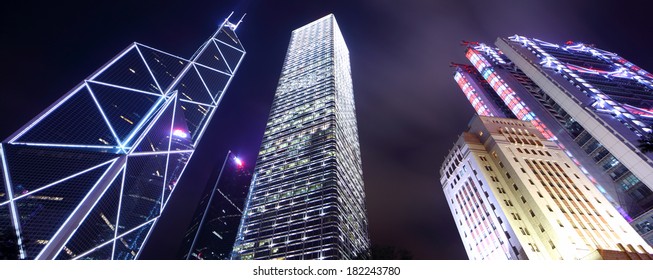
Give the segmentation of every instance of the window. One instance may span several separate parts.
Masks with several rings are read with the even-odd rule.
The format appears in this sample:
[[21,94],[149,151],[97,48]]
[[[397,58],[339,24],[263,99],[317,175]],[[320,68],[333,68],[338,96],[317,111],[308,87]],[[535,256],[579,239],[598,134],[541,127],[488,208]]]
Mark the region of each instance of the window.
[[533,217],[535,217],[535,214],[533,210],[531,210],[533,209],[529,210],[530,215]]

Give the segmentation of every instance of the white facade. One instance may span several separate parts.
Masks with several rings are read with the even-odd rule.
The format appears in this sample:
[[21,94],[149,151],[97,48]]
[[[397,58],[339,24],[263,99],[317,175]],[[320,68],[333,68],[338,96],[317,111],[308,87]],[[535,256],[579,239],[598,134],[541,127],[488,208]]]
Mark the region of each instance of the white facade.
[[470,124],[470,129],[461,136],[441,167],[441,181],[444,192],[470,259],[616,259],[647,259],[653,251],[618,212],[592,184],[562,150],[553,143],[545,139],[531,123],[512,119],[485,117],[476,117]]

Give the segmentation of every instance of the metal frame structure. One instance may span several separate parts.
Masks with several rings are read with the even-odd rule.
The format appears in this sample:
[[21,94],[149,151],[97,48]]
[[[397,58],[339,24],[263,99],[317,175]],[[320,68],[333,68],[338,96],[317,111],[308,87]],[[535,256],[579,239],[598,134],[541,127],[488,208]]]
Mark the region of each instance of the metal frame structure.
[[0,230],[15,229],[22,259],[135,259],[165,207],[246,52],[235,33],[238,24],[229,23],[230,15],[189,60],[137,43],[131,45],[34,119],[3,142],[0,147],[2,174],[0,180]]

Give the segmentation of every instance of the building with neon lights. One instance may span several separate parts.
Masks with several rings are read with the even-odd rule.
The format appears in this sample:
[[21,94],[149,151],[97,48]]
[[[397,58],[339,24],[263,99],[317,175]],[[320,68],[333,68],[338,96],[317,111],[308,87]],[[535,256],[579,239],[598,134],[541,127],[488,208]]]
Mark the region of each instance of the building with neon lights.
[[232,259],[350,259],[364,257],[369,248],[362,171],[348,50],[334,15],[329,15],[293,31],[260,150],[249,195],[233,253]]
[[[540,132],[563,149],[590,179],[594,184],[620,211],[627,220],[653,208],[653,161],[651,155],[642,154],[637,147],[638,140],[650,133],[653,117],[652,75],[615,54],[586,44],[569,42],[559,45],[515,35],[511,37],[497,39],[495,47],[476,43],[468,45],[466,55],[474,67],[459,67],[454,77],[466,95],[479,92],[500,97],[503,104],[508,106],[518,119],[533,122]],[[464,74],[468,72],[480,73],[485,89],[470,83]],[[479,115],[493,116],[487,112],[475,108]],[[476,93],[486,103],[496,102]],[[494,114],[503,117],[508,115]]]
[[223,96],[245,53],[235,31],[238,24],[230,23],[228,17],[189,60],[137,43],[132,44],[31,121],[0,144],[0,230],[12,229],[17,233],[21,259],[135,259],[168,201]]
[[467,131],[463,133],[445,158],[440,170],[441,182],[444,193],[470,260],[528,259],[533,260],[618,259],[653,259],[653,250],[628,223],[558,145],[546,139],[532,122],[506,118],[476,116],[470,123]]
[[182,246],[177,254],[178,259],[201,260],[226,260],[230,259],[233,247],[242,216],[252,174],[243,164],[240,160],[229,152],[222,167],[216,167],[211,177],[212,179],[206,188],[183,240]]

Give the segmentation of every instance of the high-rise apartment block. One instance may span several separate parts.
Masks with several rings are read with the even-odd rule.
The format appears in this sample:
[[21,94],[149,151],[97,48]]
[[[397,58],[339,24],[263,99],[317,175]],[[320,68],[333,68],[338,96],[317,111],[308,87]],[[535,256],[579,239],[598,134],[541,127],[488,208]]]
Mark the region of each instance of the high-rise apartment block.
[[539,260],[558,259],[653,259],[653,250],[638,234],[599,191],[567,154],[556,144],[546,139],[532,122],[503,118],[477,116],[470,123],[468,131],[463,133],[449,153],[440,170],[442,187],[469,258],[474,260],[497,259],[535,259]]
[[165,207],[245,53],[235,31],[237,24],[233,24],[227,19],[189,60],[135,42],[6,140],[0,145],[0,231],[15,231],[21,259],[135,259]]
[[329,15],[293,31],[259,154],[249,195],[232,258],[237,259],[348,259],[364,257],[367,253],[369,244],[361,163],[348,49],[333,15]]
[[[653,94],[653,75],[615,54],[597,48],[588,44],[569,42],[560,45],[516,35],[511,37],[497,39],[495,48],[481,43],[469,43],[466,54],[472,65],[458,67],[454,77],[467,96],[477,96],[478,101],[470,100],[479,115],[489,116],[510,117],[532,122],[545,137],[555,143],[564,150],[589,178],[592,182],[620,211],[629,220],[653,208],[653,158],[651,154],[644,154],[638,149],[639,140],[651,134],[653,122]],[[513,116],[491,109],[497,106],[508,106]],[[502,104],[497,105],[497,96]]]

